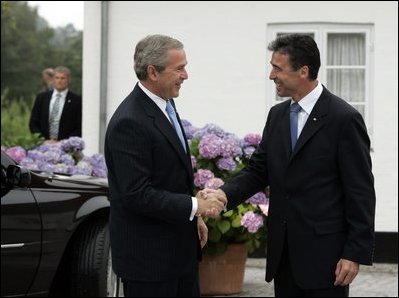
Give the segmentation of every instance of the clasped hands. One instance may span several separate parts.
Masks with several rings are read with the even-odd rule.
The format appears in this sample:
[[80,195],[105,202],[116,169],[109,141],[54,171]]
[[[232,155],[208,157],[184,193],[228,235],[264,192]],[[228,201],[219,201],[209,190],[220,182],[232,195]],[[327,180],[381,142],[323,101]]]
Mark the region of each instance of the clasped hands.
[[206,188],[206,189],[199,191],[196,196],[198,203],[197,215],[201,215],[214,218],[218,216],[224,209],[227,203],[227,198],[225,193],[220,189],[215,190]]

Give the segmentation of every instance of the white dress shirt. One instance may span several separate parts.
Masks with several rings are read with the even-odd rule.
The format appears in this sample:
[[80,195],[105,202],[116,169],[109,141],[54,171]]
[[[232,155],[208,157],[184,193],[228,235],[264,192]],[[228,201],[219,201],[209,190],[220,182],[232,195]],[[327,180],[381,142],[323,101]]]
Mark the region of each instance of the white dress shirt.
[[[318,83],[316,87],[308,94],[297,103],[301,106],[301,110],[298,114],[298,130],[297,134],[298,138],[312,110],[321,94],[323,90],[323,88],[320,82],[318,80]],[[294,103],[293,99],[290,104]]]

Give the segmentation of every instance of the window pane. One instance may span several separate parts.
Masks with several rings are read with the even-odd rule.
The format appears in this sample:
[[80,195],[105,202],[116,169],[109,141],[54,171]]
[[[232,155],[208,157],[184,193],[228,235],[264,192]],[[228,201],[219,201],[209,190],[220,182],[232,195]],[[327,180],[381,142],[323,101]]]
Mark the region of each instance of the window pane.
[[327,87],[331,92],[344,99],[348,101],[355,102],[365,102],[365,69],[327,69]]
[[361,33],[328,33],[327,65],[365,65],[365,55],[366,51],[365,42],[365,34]]

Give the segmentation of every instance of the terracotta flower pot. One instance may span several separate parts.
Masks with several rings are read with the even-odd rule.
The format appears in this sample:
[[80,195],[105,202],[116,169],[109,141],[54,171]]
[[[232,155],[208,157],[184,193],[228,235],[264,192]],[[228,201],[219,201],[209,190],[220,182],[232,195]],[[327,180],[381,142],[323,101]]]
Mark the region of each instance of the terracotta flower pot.
[[202,262],[200,263],[199,270],[200,287],[201,295],[227,295],[241,293],[244,279],[245,266],[247,257],[247,247],[243,244],[229,244],[226,253],[219,255],[210,255],[204,254]]

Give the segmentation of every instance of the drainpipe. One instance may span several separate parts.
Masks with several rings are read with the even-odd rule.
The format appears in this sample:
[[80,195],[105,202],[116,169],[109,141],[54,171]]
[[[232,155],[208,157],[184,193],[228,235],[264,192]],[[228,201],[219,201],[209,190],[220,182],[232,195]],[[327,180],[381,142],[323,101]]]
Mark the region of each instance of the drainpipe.
[[107,116],[107,75],[108,53],[108,23],[109,1],[101,1],[101,49],[100,82],[100,94],[99,133],[99,152],[104,153],[105,134],[106,130]]

